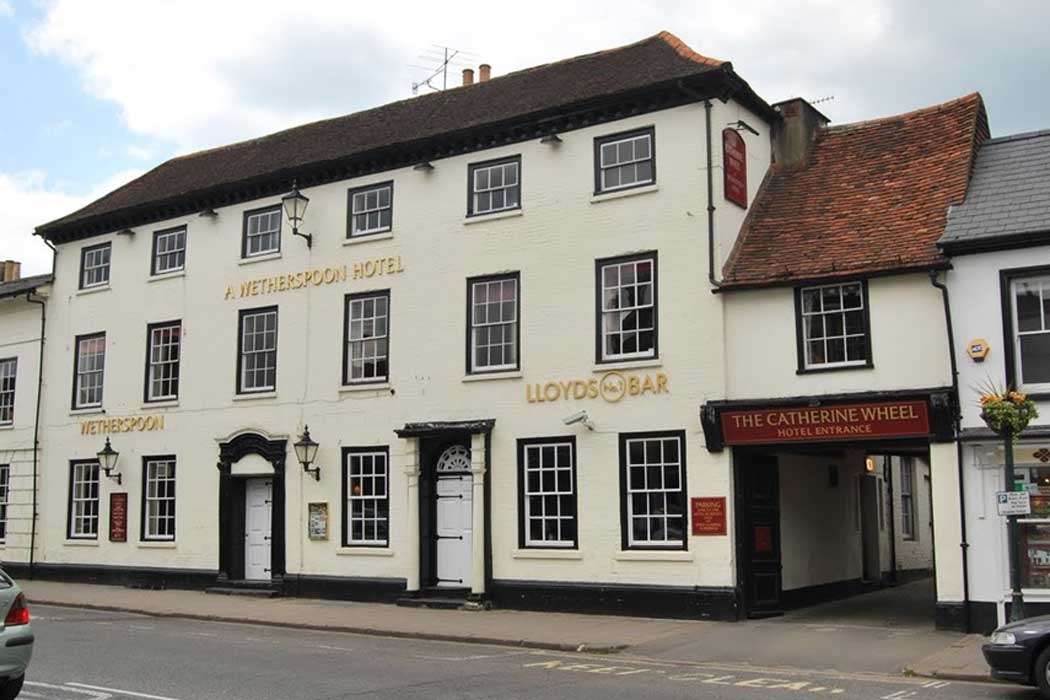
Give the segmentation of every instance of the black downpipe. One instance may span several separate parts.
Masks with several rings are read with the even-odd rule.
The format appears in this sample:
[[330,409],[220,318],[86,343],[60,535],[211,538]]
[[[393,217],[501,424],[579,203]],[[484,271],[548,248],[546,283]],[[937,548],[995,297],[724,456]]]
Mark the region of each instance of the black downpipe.
[[710,100],[704,100],[706,131],[707,198],[708,238],[708,276],[710,284],[717,289],[722,285],[716,278],[715,271],[715,222],[714,215],[716,209],[713,202],[713,165],[711,112],[712,106]]
[[25,297],[28,303],[39,304],[41,315],[38,367],[38,380],[35,419],[34,426],[33,453],[32,504],[29,560],[28,564],[30,581],[34,578],[35,562],[35,543],[37,527],[38,513],[39,454],[40,450],[40,421],[43,380],[44,344],[46,325],[46,304],[44,300],[33,298],[33,292],[28,292]]
[[955,413],[955,425],[961,529],[961,538],[963,578],[963,614],[966,631],[970,630],[970,608],[968,550],[964,479],[963,449],[961,439],[961,401],[959,391],[959,377],[955,351],[954,335],[948,289],[946,285],[938,280],[938,270],[929,270],[931,285],[940,290],[942,294],[949,347],[949,354],[952,377],[952,387],[956,402]]

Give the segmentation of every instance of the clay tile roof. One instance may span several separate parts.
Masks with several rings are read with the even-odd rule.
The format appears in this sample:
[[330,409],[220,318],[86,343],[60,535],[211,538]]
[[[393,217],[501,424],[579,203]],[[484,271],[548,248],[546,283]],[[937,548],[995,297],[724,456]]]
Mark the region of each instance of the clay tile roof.
[[937,267],[947,263],[935,244],[944,231],[948,207],[965,199],[976,147],[987,137],[987,121],[981,96],[975,93],[949,102],[892,117],[826,128],[819,133],[805,162],[793,167],[772,167],[761,187],[724,269],[724,288],[770,286],[813,280]]
[[103,217],[117,217],[145,207],[160,207],[242,183],[251,184],[307,168],[369,157],[385,148],[413,147],[430,139],[557,114],[575,106],[707,74],[732,72],[731,64],[699,55],[666,30],[633,44],[563,60],[495,77],[485,82],[402,100],[364,111],[308,124],[250,140],[174,158],[70,215],[38,227],[37,232],[46,236]]

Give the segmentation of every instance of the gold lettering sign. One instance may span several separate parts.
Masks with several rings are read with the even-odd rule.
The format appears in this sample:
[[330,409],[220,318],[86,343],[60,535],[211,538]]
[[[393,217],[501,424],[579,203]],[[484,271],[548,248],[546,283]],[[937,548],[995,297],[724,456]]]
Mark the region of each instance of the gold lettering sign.
[[668,378],[665,373],[645,374],[625,374],[619,371],[611,371],[589,379],[555,380],[542,383],[526,384],[526,399],[528,403],[540,403],[573,400],[582,400],[601,399],[609,403],[618,403],[627,397],[665,394],[669,393]]
[[137,432],[148,432],[164,430],[165,426],[165,415],[160,415],[116,417],[81,421],[80,423],[81,435],[102,435],[114,433]]
[[325,286],[337,283],[344,283],[349,279],[357,280],[402,273],[404,268],[401,256],[390,256],[354,263],[350,266],[345,265],[320,268],[243,281],[238,283],[225,285],[224,300],[252,297],[300,289],[313,286]]

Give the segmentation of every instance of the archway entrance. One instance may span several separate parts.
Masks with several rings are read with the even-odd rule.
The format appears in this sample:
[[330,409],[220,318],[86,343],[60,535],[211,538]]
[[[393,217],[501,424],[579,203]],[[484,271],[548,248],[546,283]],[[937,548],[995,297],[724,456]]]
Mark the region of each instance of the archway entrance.
[[242,433],[219,445],[220,453],[217,466],[220,472],[219,495],[219,583],[245,583],[280,588],[285,572],[285,483],[286,439],[271,439],[258,433]]

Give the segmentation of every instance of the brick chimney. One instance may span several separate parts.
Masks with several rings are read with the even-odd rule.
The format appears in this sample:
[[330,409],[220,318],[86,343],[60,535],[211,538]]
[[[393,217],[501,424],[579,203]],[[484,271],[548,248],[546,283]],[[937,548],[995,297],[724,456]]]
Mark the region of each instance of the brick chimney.
[[7,260],[0,263],[0,282],[8,282],[20,279],[21,275],[21,263],[13,260]]
[[473,84],[474,80],[474,74],[473,69],[467,68],[462,71],[463,80],[462,83],[463,86],[469,86]]
[[489,81],[491,76],[491,64],[484,63],[479,65],[479,82],[483,83]]
[[831,120],[802,98],[793,98],[772,105],[782,115],[782,121],[774,127],[773,141],[774,161],[778,166],[789,166],[804,162],[810,151],[817,135]]

